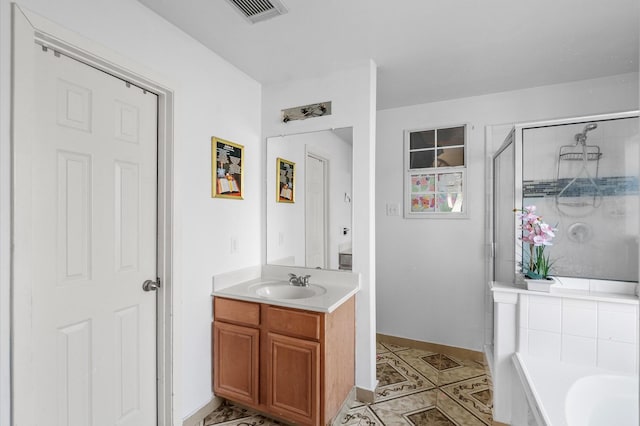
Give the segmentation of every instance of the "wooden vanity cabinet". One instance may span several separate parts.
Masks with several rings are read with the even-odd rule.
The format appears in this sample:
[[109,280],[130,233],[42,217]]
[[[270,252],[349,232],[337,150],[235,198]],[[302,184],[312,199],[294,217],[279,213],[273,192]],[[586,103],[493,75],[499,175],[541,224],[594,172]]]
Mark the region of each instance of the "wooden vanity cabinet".
[[269,388],[267,394],[267,402],[268,411],[280,417],[303,424],[316,424],[320,407],[320,343],[297,338],[289,337],[273,333],[268,333],[267,338],[268,356],[267,367],[267,381]]
[[[355,367],[355,301],[353,297],[329,314],[215,297],[213,335],[214,394],[244,404],[279,418],[303,425],[326,425],[338,412],[354,385]],[[237,313],[234,309],[244,309],[252,319],[248,321],[243,313]],[[254,320],[258,312],[257,326]],[[259,348],[256,354],[256,344]]]
[[216,299],[214,301],[214,310],[216,317],[212,327],[213,353],[213,387],[215,393],[233,400],[250,405],[255,405],[259,403],[259,365],[260,331],[259,327],[260,313],[259,306],[252,303],[227,299]]

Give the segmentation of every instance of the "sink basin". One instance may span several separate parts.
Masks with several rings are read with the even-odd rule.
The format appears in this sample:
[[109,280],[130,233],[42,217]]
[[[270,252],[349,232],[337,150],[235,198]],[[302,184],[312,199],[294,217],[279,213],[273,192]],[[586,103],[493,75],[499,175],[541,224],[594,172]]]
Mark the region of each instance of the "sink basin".
[[270,299],[284,299],[288,300],[295,299],[304,299],[320,295],[325,293],[326,289],[320,286],[315,285],[311,285],[307,287],[300,287],[291,285],[286,282],[277,281],[273,282],[261,283],[251,287],[251,290],[258,296]]

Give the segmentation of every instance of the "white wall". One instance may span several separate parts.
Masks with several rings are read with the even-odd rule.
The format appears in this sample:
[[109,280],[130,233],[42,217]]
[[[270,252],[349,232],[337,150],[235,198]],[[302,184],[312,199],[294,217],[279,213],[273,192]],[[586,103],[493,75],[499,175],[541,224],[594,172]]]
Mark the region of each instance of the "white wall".
[[[96,0],[24,0],[19,4],[47,18],[153,70],[172,83],[175,94],[174,150],[175,160],[175,198],[174,202],[175,226],[175,283],[183,300],[176,300],[175,314],[180,326],[176,333],[184,350],[174,355],[182,382],[176,384],[175,392],[179,394],[176,418],[182,419],[211,400],[211,359],[210,336],[212,275],[261,263],[261,247],[256,236],[261,234],[262,182],[263,169],[260,123],[261,88],[259,84],[134,0],[114,0],[107,2]],[[211,199],[211,136],[217,136],[245,145],[245,195],[243,201]],[[0,99],[3,125],[0,143],[0,153],[6,154],[9,146],[9,136],[5,128],[10,99],[6,94],[10,53],[7,48],[6,29],[10,28],[9,0],[0,0],[2,43],[0,67],[3,95]],[[7,223],[6,209],[8,182],[5,175],[10,159],[2,155],[2,241],[5,248]],[[6,294],[8,281],[4,278],[6,255],[2,259],[2,295]],[[237,238],[239,247],[237,253],[230,254],[230,238]]]
[[[344,127],[353,127],[353,192],[352,205],[354,218],[353,235],[353,271],[361,273],[361,289],[356,298],[356,386],[373,391],[376,385],[375,372],[375,335],[376,331],[375,314],[375,240],[374,191],[376,96],[376,65],[370,62],[334,73],[324,78],[310,78],[277,85],[263,87],[263,138],[277,135],[290,134]],[[287,123],[281,123],[280,114],[282,109],[323,101],[332,101],[332,115]]]
[[10,17],[10,3],[6,1],[0,1],[0,425],[10,425],[10,267],[10,145],[10,62],[9,58],[11,37],[9,21]]
[[[485,256],[485,154],[484,126],[638,109],[638,74],[634,73],[611,77],[447,101],[379,111],[378,115],[376,176],[377,246],[377,326],[380,333],[477,350],[482,350],[484,332]],[[421,127],[438,127],[469,122],[467,194],[470,219],[404,219],[400,216],[385,216],[386,203],[403,204],[403,130]],[[510,126],[504,126],[504,133],[491,142],[490,150],[497,149]]]

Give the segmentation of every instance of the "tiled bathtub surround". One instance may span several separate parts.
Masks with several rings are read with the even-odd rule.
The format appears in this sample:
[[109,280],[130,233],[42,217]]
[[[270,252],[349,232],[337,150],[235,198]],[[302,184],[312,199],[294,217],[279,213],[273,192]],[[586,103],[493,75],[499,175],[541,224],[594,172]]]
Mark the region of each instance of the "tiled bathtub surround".
[[519,352],[550,359],[630,373],[638,372],[638,304],[607,301],[573,299],[569,297],[554,297],[520,294],[519,321],[520,327]]
[[616,281],[595,279],[564,277],[555,276],[558,288],[566,290],[575,290],[588,292],[593,294],[597,293],[623,295],[638,295],[639,285],[635,282]]
[[[398,425],[421,426],[480,426],[492,424],[492,384],[486,364],[426,350],[398,346],[387,343],[377,343],[377,376],[379,383],[376,393],[376,403],[370,404],[354,403],[349,409],[345,416],[334,421],[333,425],[372,425],[383,426]],[[234,426],[278,425],[283,424],[261,416],[256,413],[231,404],[225,403],[205,419],[204,426]]]
[[[511,422],[513,370],[512,361],[513,354],[518,352],[527,357],[564,365],[571,364],[577,367],[594,368],[632,375],[638,375],[638,317],[639,303],[638,298],[633,292],[636,284],[622,283],[618,293],[607,293],[600,291],[603,283],[596,280],[577,280],[573,282],[564,280],[570,285],[556,287],[552,293],[528,291],[522,285],[491,282],[491,288],[494,297],[495,333],[493,351],[494,419],[507,423]],[[565,288],[571,286],[584,286],[580,289]]]
[[526,294],[519,294],[518,311],[519,334],[517,352],[547,359],[629,373],[638,373],[638,304],[592,300],[584,300],[567,297],[560,297]]

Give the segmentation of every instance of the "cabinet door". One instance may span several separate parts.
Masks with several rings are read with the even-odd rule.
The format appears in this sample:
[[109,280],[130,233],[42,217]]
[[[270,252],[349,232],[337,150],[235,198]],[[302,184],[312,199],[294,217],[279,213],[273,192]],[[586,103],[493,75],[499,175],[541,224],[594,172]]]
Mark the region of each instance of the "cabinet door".
[[259,396],[259,329],[234,325],[215,321],[213,327],[213,340],[214,354],[213,361],[214,393],[219,396],[226,397],[235,401],[252,405],[257,405]]
[[320,343],[281,335],[273,333],[268,333],[267,338],[268,354],[269,358],[267,362],[269,390],[267,398],[269,409],[273,413],[301,424],[310,425],[319,424],[320,391]]

